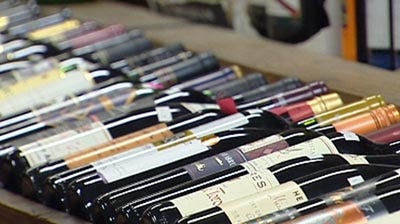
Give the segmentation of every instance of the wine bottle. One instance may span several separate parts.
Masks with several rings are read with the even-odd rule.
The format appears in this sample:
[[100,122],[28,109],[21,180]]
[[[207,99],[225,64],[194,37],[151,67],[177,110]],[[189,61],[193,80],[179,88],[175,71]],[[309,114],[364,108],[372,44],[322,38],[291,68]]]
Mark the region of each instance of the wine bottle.
[[380,95],[373,95],[375,96],[370,96],[363,99],[333,110],[326,112],[305,120],[298,122],[297,125],[301,127],[305,127],[308,129],[314,129],[325,126],[331,124],[336,121],[343,120],[350,117],[367,112],[372,110],[386,105],[384,98]]
[[[37,30],[32,31],[26,34],[26,38],[33,41],[37,42],[44,41],[53,37],[61,34],[70,30],[71,30],[75,29],[79,27],[81,23],[79,20],[75,19],[68,19],[63,22],[45,27]],[[58,49],[61,50],[65,50],[63,49]]]
[[140,78],[142,76],[149,74],[165,67],[168,67],[177,64],[186,60],[192,57],[193,57],[193,53],[188,51],[185,51],[164,59],[143,66],[137,67],[133,69],[122,69],[123,72],[132,80],[136,83],[141,83]]
[[[292,206],[329,192],[348,186],[355,181],[361,181],[373,178],[388,171],[394,170],[394,166],[374,165],[346,165],[322,170],[303,177],[298,178],[275,187],[253,195],[226,203],[221,205],[192,215],[181,219],[176,222],[180,224],[187,223],[194,223],[198,224],[203,223],[241,223],[249,220],[255,217]],[[122,216],[119,216],[121,220],[124,220]],[[130,209],[126,206],[125,211]]]
[[[144,153],[144,151],[151,146],[146,145],[142,151],[134,149],[143,145],[176,138],[174,135],[181,134],[181,132],[190,128],[215,120],[217,120],[224,115],[217,110],[213,110],[198,114],[196,113],[173,120],[167,123],[158,124],[114,139],[110,141],[77,151],[68,153],[58,153],[57,158],[53,158],[51,162],[38,167],[35,167],[37,163],[30,167],[34,167],[34,168],[29,171],[30,179],[34,182],[40,182],[45,179],[41,179],[35,176],[44,176],[44,177],[67,170],[75,169],[105,158],[124,152],[134,150],[131,154]],[[165,108],[166,112],[161,112],[160,114],[164,113],[164,117],[170,108]],[[35,184],[40,186],[41,183]],[[161,142],[156,144],[161,144]]]
[[28,61],[14,62],[6,63],[1,66],[1,70],[5,72],[0,76],[0,88],[5,88],[15,84],[21,80],[24,80],[36,75],[49,71],[53,69],[59,69],[57,60],[54,58],[49,58],[37,63],[32,63]]
[[29,0],[26,4],[16,5],[15,7],[11,7],[1,11],[1,18],[0,31],[3,32],[8,28],[31,20],[39,15],[40,11],[39,7],[36,2],[37,1],[31,0]]
[[[358,136],[350,133],[346,133],[347,140],[342,141],[338,135],[344,135],[339,133],[339,134],[332,136],[332,141],[323,136],[282,150],[282,148],[285,148],[285,143],[281,141],[268,145],[255,143],[252,149],[247,152],[247,157],[253,158],[254,162],[261,161],[265,161],[270,165],[285,161],[300,156],[312,155],[320,153],[336,153],[340,152],[349,153],[365,150],[365,154],[373,152],[379,153],[377,147],[382,150],[381,154],[387,153],[388,154],[393,153],[393,151],[397,151],[398,146],[384,146],[372,144],[365,139],[362,142]],[[133,183],[125,187],[120,190],[116,190],[115,193],[111,193],[110,197],[116,201],[121,200],[119,201],[129,200],[140,195],[145,191],[142,187],[144,186],[149,189],[153,188],[146,184],[146,181],[140,181],[137,186]],[[75,192],[75,197],[77,202],[79,197],[85,198],[85,191],[86,185],[90,185],[93,179],[87,179],[81,178],[85,180],[78,184],[71,183],[69,187],[79,186],[73,191],[78,192],[78,196]],[[197,171],[198,167],[205,167],[200,164],[196,163],[196,165],[189,170],[193,175],[198,175],[199,178],[207,176],[207,172]],[[225,172],[230,173],[234,173],[238,171],[234,168],[228,168]],[[218,182],[221,178],[216,173]],[[186,172],[182,172],[175,175],[182,175]],[[193,190],[193,187],[187,187],[187,189]],[[155,194],[155,197],[165,198]],[[349,141],[349,144],[344,144],[345,141]],[[207,179],[206,183],[210,183],[211,181]],[[208,169],[212,170],[215,165]],[[77,207],[75,204],[70,207]],[[386,148],[388,152],[383,151]],[[201,162],[207,162],[205,159]],[[179,190],[180,193],[185,190]],[[261,157],[265,154],[265,158]],[[301,132],[296,134],[301,135]],[[74,196],[74,193],[69,194]]]
[[[91,32],[93,32],[100,29],[100,25],[98,22],[92,21],[88,21],[83,23],[78,27],[74,29],[68,30],[64,32],[46,39],[42,40],[43,41],[47,43],[50,43],[55,46],[58,46],[58,44],[64,41],[80,36],[85,35]],[[130,32],[133,33],[137,33],[138,37],[142,35],[141,32],[137,31],[138,30],[134,30]]]
[[121,60],[114,62],[110,64],[110,67],[114,69],[122,69],[129,70],[156,62],[176,55],[182,52],[186,51],[185,48],[182,43],[175,43],[162,47],[156,48],[152,50],[133,56],[127,57]]
[[365,134],[365,137],[375,142],[385,144],[396,141],[396,139],[399,139],[400,137],[399,135],[400,133],[399,131],[400,123],[397,123],[385,128],[380,129],[369,133]]
[[[47,127],[54,127],[59,125],[63,122],[78,120],[107,110],[110,111],[118,109],[120,107],[133,103],[134,101],[154,94],[154,90],[148,88],[136,89],[130,82],[121,82],[76,96],[71,96],[60,102],[19,114],[15,116],[5,118],[0,121],[1,132],[8,132],[36,124],[41,123],[45,123]],[[17,131],[21,134],[21,129]],[[29,130],[33,131],[31,126]]]
[[237,105],[237,109],[240,110],[251,108],[259,108],[263,110],[269,110],[278,107],[314,98],[316,96],[322,95],[327,93],[328,89],[325,84],[321,81],[316,81],[306,85],[302,87],[285,92],[274,95],[263,99],[257,100],[250,102]]
[[[210,187],[195,188],[200,183],[195,183],[179,186],[156,194],[165,202],[153,204],[158,199],[154,199],[152,195],[146,197],[145,201],[137,200],[136,204],[151,204],[146,202],[152,199],[152,205],[143,216],[144,220],[154,220],[150,223],[160,223],[161,221],[165,223],[175,223],[176,220],[220,205],[264,191],[296,178],[301,177],[314,172],[332,167],[342,165],[373,164],[385,162],[381,156],[376,158],[373,156],[366,157],[351,155],[320,155],[313,157],[300,157],[268,167],[268,163],[259,163],[255,161],[248,164],[243,164],[236,168],[236,172],[227,173],[220,175],[218,181],[206,180],[201,180],[200,182]],[[396,166],[400,163],[400,156],[394,155],[394,164],[389,164]],[[165,201],[170,197],[164,192],[168,192],[175,197],[173,200]],[[179,213],[173,214],[172,207],[178,209]],[[185,189],[189,189],[191,193],[187,194]],[[132,210],[128,216],[134,216]],[[247,189],[243,192],[239,189]],[[222,178],[229,175],[232,177]],[[133,208],[132,203],[129,207]],[[179,194],[173,193],[179,191]]]
[[6,53],[0,54],[0,61],[1,63],[5,63],[20,60],[26,60],[30,61],[35,62],[42,60],[44,58],[61,55],[63,53],[59,51],[52,46],[47,44],[41,44],[43,43],[39,44],[29,45],[27,47]]
[[350,131],[359,134],[366,134],[372,132],[399,122],[400,120],[400,114],[395,105],[390,105],[375,109],[369,112],[364,113],[350,118],[332,123],[332,125],[326,126],[319,128],[314,130],[325,133],[333,132]]
[[[285,223],[298,217],[307,215],[316,211],[321,210],[333,205],[349,200],[356,198],[360,198],[368,196],[373,195],[378,191],[394,186],[398,186],[400,184],[400,180],[399,169],[383,174],[377,177],[354,185],[350,187],[346,187],[342,189],[332,192],[326,194],[321,196],[288,208],[281,210],[256,218],[244,223],[249,224],[274,224]],[[390,154],[389,157],[393,157]]]
[[3,11],[13,7],[21,3],[19,1],[9,0],[7,1],[0,2],[0,11]]
[[[329,220],[334,223],[342,222],[343,223],[368,223],[376,221],[381,218],[400,210],[398,202],[400,195],[399,191],[400,185],[396,185],[376,192],[376,195],[371,195],[342,202],[342,203],[330,206],[324,209],[319,210],[293,220],[284,223],[290,224],[315,223],[320,223]],[[390,224],[395,220],[391,220]]]
[[254,73],[247,75],[242,79],[241,79],[227,83],[218,85],[207,89],[205,92],[208,95],[212,98],[216,100],[219,98],[232,97],[242,92],[250,91],[251,90],[258,87],[265,85],[266,83],[265,79],[263,75],[259,73]]
[[[113,73],[107,70],[96,70],[89,73],[79,70],[75,70],[67,73],[60,71],[33,77],[18,83],[0,91],[0,105],[6,106],[0,112],[3,116],[5,116],[18,113],[37,106],[64,96],[68,94],[72,94],[93,88],[95,83],[100,83],[122,75]],[[193,58],[179,67],[184,70],[169,73],[168,77],[161,77],[160,81],[167,87],[171,84],[175,83],[179,80],[184,80],[194,75],[199,75],[205,72],[211,71],[217,68],[218,64],[214,56],[208,53],[205,53]]]
[[272,96],[279,93],[284,92],[298,88],[303,86],[305,84],[297,78],[286,78],[284,79],[283,79],[266,86],[262,86],[251,91],[241,93],[233,97],[233,99],[237,102],[249,102],[255,100]]
[[[74,188],[69,188],[68,192],[66,192],[65,197],[66,211],[73,214],[89,218],[87,213],[91,208],[93,200],[98,196],[110,190],[123,185],[125,183],[119,182],[121,183],[115,182],[111,184],[102,184],[97,180],[99,176],[94,174],[77,179],[72,183],[81,183],[89,181],[94,180],[98,183],[87,188],[83,187],[84,192],[81,198],[79,193],[77,194]],[[207,145],[212,148],[212,150],[221,152],[226,150],[227,148],[237,146],[238,144],[242,144],[248,141],[254,140],[262,137],[269,133],[264,130],[260,129],[256,130],[252,129],[243,128],[243,130],[237,129],[232,130],[225,132],[217,134],[216,135],[218,139],[213,139],[212,142],[208,141],[208,143],[202,143]],[[147,172],[142,174],[136,175],[136,179],[132,177],[127,178],[124,182],[127,183],[134,181],[140,176],[145,177]],[[100,189],[95,192],[90,192],[90,189]],[[161,170],[155,172],[163,172]],[[154,170],[149,172],[154,173]]]
[[331,93],[329,94],[323,95],[319,97],[316,97],[311,100],[306,101],[286,106],[282,107],[278,107],[270,110],[272,112],[282,117],[286,120],[291,123],[295,123],[301,120],[303,120],[333,109],[337,108],[343,105],[343,103],[340,97],[337,93]]
[[52,71],[23,80],[13,85],[7,87],[0,90],[0,104],[3,108],[0,112],[1,116],[9,116],[18,114],[33,108],[56,101],[58,99],[66,96],[69,94],[75,94],[89,90],[95,87],[95,83],[100,83],[113,78],[117,75],[105,70],[96,70],[89,73],[85,71],[77,70],[68,71],[66,73],[59,70],[52,70]]
[[[13,39],[15,40],[8,41],[1,44],[1,45],[3,49],[2,54],[5,54],[9,52],[15,51],[28,46],[33,44],[32,43],[32,42],[28,40],[20,39]],[[11,70],[10,68],[9,70]]]
[[[206,109],[208,105],[202,106],[185,106],[191,104],[176,104],[169,107],[156,107],[152,106],[126,113],[124,112],[116,116],[109,116],[108,110],[96,116],[104,116],[96,119],[77,129],[67,129],[68,131],[59,133],[55,136],[47,138],[42,138],[32,142],[23,145],[19,144],[15,148],[15,152],[8,160],[0,164],[7,170],[11,169],[7,167],[15,167],[11,170],[22,172],[28,167],[42,163],[48,162],[57,156],[78,151],[90,147],[110,141],[110,140],[139,130],[149,126],[154,125],[160,122],[168,122],[175,118],[188,114],[196,113],[196,110]],[[190,96],[196,98],[195,94],[182,95],[181,97],[172,97],[160,102],[155,103],[161,106],[166,103],[181,99],[186,99],[190,100]],[[31,125],[34,127],[47,124],[45,123],[39,123],[36,125]],[[19,176],[14,173],[14,177]],[[196,99],[201,101],[201,98]],[[140,100],[136,103],[141,103]]]
[[[112,187],[125,185],[131,182],[153,175],[158,174],[200,159],[219,153],[221,152],[204,146],[193,147],[193,150],[188,150],[181,144],[168,150],[164,150],[157,154],[157,160],[151,164],[147,163],[134,167],[128,166],[137,158],[127,155],[121,154],[107,160],[93,163],[89,166],[83,168],[86,175],[92,175],[92,184],[88,188],[94,187],[100,190]],[[275,133],[282,130],[282,128],[287,128],[287,124],[274,115],[266,113],[260,114],[251,114],[251,121],[249,125],[259,127],[264,127],[264,135]],[[46,187],[47,195],[54,195],[54,192],[62,192],[68,186],[67,184],[76,179],[79,169],[58,174],[50,178],[46,182]],[[111,165],[118,161],[118,166],[127,166],[126,173],[116,176],[113,175],[113,169]],[[212,141],[219,141],[219,137],[211,137],[204,141],[203,145],[212,143]],[[226,117],[224,120],[234,118],[238,121],[235,117],[242,115],[237,114]],[[205,127],[212,127],[210,122],[210,126],[206,125],[200,126],[194,130]],[[231,122],[226,122],[225,125],[236,121],[232,120]],[[101,179],[102,176],[109,178],[107,179]],[[221,149],[221,145],[216,149]],[[203,153],[198,153],[199,149]],[[177,152],[182,152],[179,156]],[[247,137],[249,140],[254,138]],[[216,126],[210,129],[216,129]],[[168,159],[164,157],[173,157]],[[257,119],[259,123],[256,125]],[[224,147],[230,147],[226,145]],[[190,142],[185,144],[190,144]]]
[[[83,57],[90,59],[92,57],[90,57],[93,52],[99,51],[107,48],[124,42],[131,39],[142,37],[144,36],[143,32],[140,30],[131,30],[131,31],[115,36],[111,37],[107,39],[97,41],[90,44],[82,47],[74,48],[74,45],[71,45],[68,41],[73,39],[74,37],[70,38],[66,38],[66,40],[64,41],[58,42],[53,44],[59,49],[64,50],[65,50],[69,49],[72,55],[76,56]],[[90,34],[92,32],[90,32],[86,34]],[[94,31],[99,31],[98,29]],[[63,35],[65,34],[67,33],[63,33]]]
[[[202,53],[197,56],[173,65],[169,67],[165,67],[147,75],[140,77],[140,82],[146,82],[153,86],[158,86],[158,88],[165,89],[181,81],[185,81],[194,77],[211,72],[217,70],[219,66],[215,57],[212,53],[206,52],[207,53]],[[128,77],[133,78],[129,74]]]
[[142,38],[137,38],[130,40],[124,42],[107,48],[93,53],[91,57],[94,61],[98,61],[101,64],[105,66],[111,63],[124,58],[125,57],[145,52],[151,49],[152,45],[149,39],[148,39],[144,37],[140,37]]
[[102,29],[91,32],[84,35],[73,38],[60,43],[56,46],[60,49],[72,49],[81,48],[92,44],[97,42],[106,40],[115,37],[119,36],[125,33],[127,33],[126,27],[124,25],[120,24],[115,24],[102,28]]
[[26,34],[35,30],[36,30],[53,25],[63,22],[68,19],[72,18],[72,13],[70,9],[66,8],[60,11],[60,12],[50,15],[31,21],[11,27],[10,26],[7,30],[7,35],[13,37],[22,37]]
[[[115,219],[115,209],[127,203],[133,199],[144,195],[148,195],[174,186],[209,176],[218,172],[226,170],[237,165],[260,157],[273,151],[277,151],[320,136],[319,132],[310,131],[302,129],[290,129],[279,134],[270,136],[210,157],[158,175],[149,177],[143,180],[137,181],[132,181],[132,183],[106,193],[95,200],[93,209],[86,214],[88,219],[94,222],[99,222],[102,220],[111,220]],[[87,185],[86,181],[76,181],[70,184],[70,189],[74,189],[74,193],[79,189],[83,189],[82,185]],[[81,199],[86,198],[85,191],[80,194]]]

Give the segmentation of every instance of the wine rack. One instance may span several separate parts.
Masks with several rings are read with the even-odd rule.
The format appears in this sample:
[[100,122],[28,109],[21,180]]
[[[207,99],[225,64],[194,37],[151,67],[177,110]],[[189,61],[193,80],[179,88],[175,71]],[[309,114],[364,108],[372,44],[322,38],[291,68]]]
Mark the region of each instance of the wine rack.
[[[229,30],[197,24],[189,23],[182,19],[168,17],[152,13],[142,8],[115,1],[97,1],[89,3],[65,5],[71,9],[75,17],[84,20],[93,20],[105,24],[121,23],[130,28],[138,28],[143,29],[148,37],[158,45],[165,45],[179,40],[190,50],[197,52],[213,51],[224,64],[238,64],[246,71],[259,71],[266,75],[267,80],[272,82],[287,76],[295,76],[306,82],[317,80],[324,80],[331,89],[340,93],[345,102],[351,102],[368,95],[381,94],[386,98],[388,102],[400,105],[400,96],[397,91],[398,74],[388,71],[375,68],[371,66],[345,61],[341,59],[312,53],[287,45],[259,38],[249,38]],[[10,223],[17,220],[21,223],[50,223],[81,224],[86,222],[28,200],[0,188],[0,223]],[[50,5],[42,7],[43,14],[49,14],[59,11],[59,6]]]

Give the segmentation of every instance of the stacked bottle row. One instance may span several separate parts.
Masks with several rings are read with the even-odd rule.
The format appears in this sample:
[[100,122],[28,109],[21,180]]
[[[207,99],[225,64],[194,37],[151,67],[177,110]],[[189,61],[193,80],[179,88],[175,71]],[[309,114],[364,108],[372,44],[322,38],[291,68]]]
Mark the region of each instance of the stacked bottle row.
[[34,2],[7,1],[0,4],[0,13],[5,22],[2,29],[0,108],[0,179],[4,188],[51,207],[96,223],[317,223],[346,214],[343,223],[378,221],[382,218],[396,216],[397,175],[400,158],[397,154],[400,146],[398,133],[400,114],[394,105],[386,103],[381,95],[369,96],[357,101],[344,104],[339,95],[329,91],[323,81],[305,83],[293,77],[269,84],[260,73],[244,74],[237,65],[222,67],[212,52],[192,53],[179,43],[155,48],[141,30],[129,30],[119,24],[104,27],[95,22],[82,22],[74,18],[67,8],[53,15],[39,18],[38,7]]

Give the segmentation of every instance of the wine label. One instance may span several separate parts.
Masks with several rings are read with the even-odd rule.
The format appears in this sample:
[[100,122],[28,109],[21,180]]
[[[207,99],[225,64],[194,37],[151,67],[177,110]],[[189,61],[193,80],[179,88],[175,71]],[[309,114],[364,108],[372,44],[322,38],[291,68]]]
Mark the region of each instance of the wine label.
[[307,197],[300,187],[294,182],[287,182],[283,184],[252,195],[247,197],[241,198],[228,203],[225,203],[219,206],[225,213],[227,217],[228,217],[232,224],[239,224],[264,215],[307,201]]
[[180,104],[192,113],[195,113],[201,111],[209,109],[214,109],[218,110],[221,108],[217,105],[219,104],[211,104],[193,103],[182,103]]
[[199,140],[195,139],[190,141],[177,145],[171,147],[167,149],[160,151],[154,146],[142,153],[130,155],[130,151],[108,158],[109,162],[98,164],[100,163],[92,163],[93,167],[97,170],[98,174],[102,177],[105,183],[110,183],[134,175],[162,166],[166,164],[198,154],[206,151],[209,149]]
[[230,115],[226,117],[211,122],[207,124],[201,125],[197,127],[190,129],[191,133],[198,138],[200,138],[216,133],[228,130],[234,128],[238,127],[243,126],[249,123],[249,121],[246,116],[240,113],[235,113],[237,114]]
[[249,175],[247,175],[209,187],[175,199],[171,200],[178,209],[183,217],[229,202],[241,198],[266,190],[279,185],[278,181],[270,171],[266,169],[259,169],[259,167],[249,165],[247,168]]
[[234,149],[226,152],[221,153],[215,156],[210,157],[188,165],[182,167],[187,171],[190,176],[192,180],[198,179],[220,171],[225,170],[229,168],[237,165],[246,161],[247,161],[242,152],[238,149]]
[[182,167],[188,172],[192,179],[199,179],[209,175],[229,168],[250,160],[257,158],[266,154],[270,153],[270,149],[274,150],[278,148],[281,149],[286,148],[288,145],[281,136],[277,135],[273,135],[266,138],[239,147],[219,154]]
[[9,17],[5,16],[1,16],[0,19],[0,31],[5,31],[7,29],[9,22],[10,22]]
[[[104,127],[104,125],[100,122],[94,122],[89,126],[74,130],[71,130],[43,139],[37,141],[20,147],[21,155],[25,157],[31,167],[48,162],[55,159],[61,158],[74,153],[79,152],[84,149],[90,147],[94,145],[99,144],[110,141],[112,138],[108,131]],[[83,137],[78,137],[82,135],[84,132]]]
[[356,134],[352,132],[341,132],[343,135],[345,139],[345,140],[350,141],[358,141],[359,143],[360,139],[359,136]]
[[65,32],[79,27],[81,23],[77,20],[73,19],[62,22],[63,23],[57,24],[47,27],[33,31],[27,34],[27,37],[32,40],[39,40],[47,38],[50,38],[51,36],[55,36]]
[[326,136],[322,136],[305,142],[280,150],[271,153],[267,155],[254,160],[258,163],[263,164],[264,167],[269,167],[288,160],[303,156],[313,156],[323,154],[339,154],[336,148],[330,140]]
[[348,154],[339,154],[339,156],[340,156],[344,159],[350,164],[352,165],[361,164],[369,164],[368,160],[363,156]]
[[52,103],[57,100],[69,94],[77,93],[83,91],[88,90],[94,86],[94,82],[89,75],[82,71],[72,71],[68,73],[56,72],[52,71],[43,75],[33,77],[22,81],[5,89],[0,90],[0,112],[1,116],[5,116],[15,114],[19,112],[24,111],[30,108],[35,108],[40,105]]
[[394,220],[400,220],[400,211],[396,211],[396,212],[386,215],[377,217],[373,219],[368,221],[368,224],[389,224],[393,223]]
[[70,169],[76,168],[93,162],[99,160],[112,156],[122,152],[129,151],[138,151],[133,149],[149,143],[153,143],[164,139],[173,136],[173,134],[168,128],[165,124],[158,124],[124,136],[106,142],[102,144],[93,144],[91,148],[87,147],[83,150],[78,153],[72,154],[65,158],[65,162]]
[[167,106],[157,106],[156,109],[157,115],[159,122],[169,122],[173,120],[173,117],[170,108]]

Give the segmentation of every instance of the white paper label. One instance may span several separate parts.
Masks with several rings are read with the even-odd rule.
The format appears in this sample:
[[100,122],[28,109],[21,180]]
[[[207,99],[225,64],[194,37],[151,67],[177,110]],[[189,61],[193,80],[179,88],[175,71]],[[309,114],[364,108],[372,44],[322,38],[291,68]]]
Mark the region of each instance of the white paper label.
[[249,167],[249,174],[244,176],[209,187],[199,191],[194,192],[178,198],[171,200],[183,216],[187,216],[234,200],[251,195],[258,192],[267,190],[280,184],[273,174],[267,169],[259,170],[258,167]]
[[156,110],[159,123],[160,122],[169,122],[173,120],[173,117],[170,108],[167,106],[158,106],[160,107],[156,107]]
[[48,162],[55,159],[64,157],[73,153],[76,153],[90,147],[110,141],[112,138],[109,132],[106,130],[101,122],[95,122],[88,126],[78,129],[65,132],[24,145],[18,149],[22,151],[21,156],[25,156],[30,166],[34,166]]
[[353,186],[361,183],[365,181],[362,176],[358,175],[359,176],[356,176],[348,178],[348,181],[351,186]]
[[238,127],[243,126],[249,123],[249,121],[246,116],[240,113],[236,113],[209,123],[197,127],[189,130],[198,138],[201,138],[209,135],[228,130]]
[[219,104],[210,104],[192,103],[182,103],[180,104],[192,113],[195,113],[201,111],[209,109],[214,109],[218,110],[221,108],[217,105]]
[[396,212],[390,214],[382,215],[384,216],[379,216],[370,220],[368,220],[368,224],[393,224],[397,222],[394,220],[400,220],[400,211],[396,211]]
[[233,224],[239,224],[264,215],[307,201],[307,197],[300,187],[296,183],[292,182],[286,182],[286,183],[258,193],[227,203],[223,204],[219,206],[225,213],[231,222]]
[[275,143],[284,139],[282,136],[278,135],[272,135],[270,136],[244,145],[237,147],[244,153],[250,152],[268,145]]
[[336,148],[330,140],[324,136],[320,136],[322,137],[315,138],[305,142],[295,145],[285,149],[277,151],[262,157],[258,158],[252,161],[258,161],[263,163],[265,167],[269,167],[285,161],[299,157],[306,156],[313,156],[323,154],[339,154]]
[[365,159],[365,156],[356,155],[348,154],[339,154],[342,158],[346,160],[349,164],[353,165],[364,164],[369,164],[369,163],[367,159]]
[[357,134],[356,134],[352,132],[342,132],[343,136],[344,136],[345,140],[350,141],[357,141],[359,142],[360,140]]
[[107,163],[91,163],[106,183],[113,182],[130,176],[135,175],[154,168],[159,167],[164,165],[208,150],[208,148],[199,140],[195,139],[190,141],[167,148],[160,151],[155,147],[148,149],[141,153],[136,153],[132,155],[128,153],[123,153],[107,158],[109,162]]
[[43,82],[47,85],[38,86],[35,88],[31,88],[27,87],[26,91],[23,91],[16,94],[12,94],[8,97],[0,100],[0,110],[1,116],[5,116],[12,115],[25,110],[38,107],[38,106],[46,104],[50,104],[57,100],[62,98],[68,95],[88,90],[93,87],[93,81],[89,79],[80,71],[74,71],[69,73],[63,78],[56,79],[49,83]]

